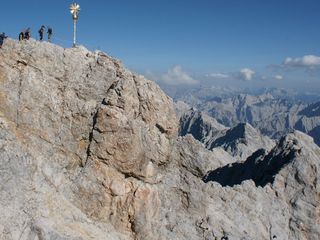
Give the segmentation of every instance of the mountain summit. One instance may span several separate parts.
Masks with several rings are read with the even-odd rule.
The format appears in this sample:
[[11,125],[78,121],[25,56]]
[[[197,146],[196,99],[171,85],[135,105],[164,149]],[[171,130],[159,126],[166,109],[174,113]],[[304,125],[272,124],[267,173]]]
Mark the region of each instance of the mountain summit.
[[[172,101],[155,83],[129,71],[117,60],[100,51],[92,52],[82,47],[67,49],[48,43],[31,40],[20,42],[8,39],[0,51],[0,211],[0,239],[12,240],[19,239],[27,240],[46,239],[66,240],[109,239],[306,239],[320,239],[319,213],[319,180],[320,148],[307,136],[299,131],[282,139],[271,151],[258,150],[239,165],[249,164],[255,172],[238,172],[232,156],[221,148],[207,149],[190,135],[178,137],[179,124]],[[222,179],[216,171],[229,168],[238,173],[231,179],[227,174]],[[253,135],[250,126],[240,128]]]

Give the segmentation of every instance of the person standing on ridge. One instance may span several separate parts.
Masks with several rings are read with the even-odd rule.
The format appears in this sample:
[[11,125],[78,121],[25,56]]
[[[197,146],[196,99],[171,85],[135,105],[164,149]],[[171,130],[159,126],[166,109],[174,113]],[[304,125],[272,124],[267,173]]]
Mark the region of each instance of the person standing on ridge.
[[24,37],[24,33],[22,30],[19,35],[19,41],[20,41],[24,40],[25,36]]
[[31,35],[30,28],[28,28],[24,33],[24,38],[28,40],[30,39]]
[[48,36],[48,41],[51,42],[52,34],[53,33],[52,28],[48,26],[48,32],[47,30]]
[[45,26],[42,25],[39,31],[37,32],[39,32],[40,40],[41,42],[43,39],[43,38],[45,31]]
[[2,46],[4,42],[4,41],[7,37],[3,31],[1,35],[0,33],[0,48],[2,48]]

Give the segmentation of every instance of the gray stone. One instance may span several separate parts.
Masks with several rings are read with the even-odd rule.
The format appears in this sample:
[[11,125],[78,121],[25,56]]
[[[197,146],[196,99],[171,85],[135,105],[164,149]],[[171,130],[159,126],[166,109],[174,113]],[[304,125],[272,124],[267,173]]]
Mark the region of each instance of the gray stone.
[[[319,239],[319,178],[320,150],[311,138],[300,132],[293,133],[282,139],[269,153],[253,155],[246,160],[258,165],[261,170],[238,184],[222,186],[218,181],[203,181],[206,174],[235,162],[234,158],[221,148],[207,149],[190,135],[178,137],[178,124],[172,100],[164,94],[156,84],[125,69],[120,62],[101,52],[91,52],[82,47],[65,49],[49,43],[30,41],[18,42],[8,38],[0,52],[0,238],[7,240],[24,239],[28,240],[45,239],[68,240],[95,239],[220,239],[227,236],[231,239],[271,239],[275,236],[279,239]],[[255,185],[257,179],[266,184]],[[278,159],[281,164],[277,167]]]

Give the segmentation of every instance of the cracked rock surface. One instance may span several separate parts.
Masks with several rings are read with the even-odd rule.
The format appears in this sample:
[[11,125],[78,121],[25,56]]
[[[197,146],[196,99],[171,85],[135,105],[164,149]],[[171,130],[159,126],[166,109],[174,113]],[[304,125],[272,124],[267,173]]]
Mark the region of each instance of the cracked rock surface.
[[[0,240],[26,240],[147,239],[262,239],[320,239],[319,186],[320,149],[311,138],[300,132],[295,132],[282,139],[270,152],[255,153],[241,164],[249,164],[260,171],[253,174],[238,171],[231,184],[222,184],[219,174],[205,182],[203,178],[236,162],[232,156],[221,148],[207,149],[190,135],[178,138],[178,122],[172,101],[156,84],[125,69],[121,63],[101,52],[91,52],[82,47],[67,49],[48,43],[30,40],[22,43],[8,39],[0,52]],[[249,176],[242,181],[243,176]]]

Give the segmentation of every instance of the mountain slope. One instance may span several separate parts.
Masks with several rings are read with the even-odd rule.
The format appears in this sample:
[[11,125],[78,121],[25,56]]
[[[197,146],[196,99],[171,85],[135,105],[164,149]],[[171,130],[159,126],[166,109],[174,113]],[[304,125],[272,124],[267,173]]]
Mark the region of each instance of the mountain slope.
[[184,136],[187,134],[191,134],[193,137],[206,145],[208,145],[209,141],[213,141],[211,140],[219,136],[219,132],[226,131],[228,128],[221,124],[216,121],[216,120],[201,112],[193,109],[191,109],[183,113],[180,119],[180,122],[179,135]]
[[[223,167],[233,162],[233,158],[221,148],[210,151],[190,136],[178,137],[178,124],[172,100],[154,83],[125,69],[120,62],[101,52],[91,52],[82,47],[66,49],[48,43],[31,41],[19,42],[7,39],[0,52],[0,212],[0,239],[54,239],[58,240],[117,239],[219,239],[228,237],[232,239],[272,239],[274,235],[279,239],[319,239],[318,199],[319,185],[319,147],[302,133],[291,135],[271,153],[295,154],[288,165],[273,175],[274,180],[262,187],[256,187],[252,179],[231,187],[224,187],[216,182],[204,183],[202,179],[209,172]],[[301,155],[296,155],[295,145],[301,148]]]
[[[7,238],[18,239],[17,235],[26,227],[26,236],[37,236],[42,239],[65,239],[67,235],[75,239],[109,239],[109,235],[116,239],[132,239],[134,234],[138,234],[139,230],[132,227],[134,219],[144,218],[145,214],[138,206],[144,199],[140,199],[137,193],[148,188],[146,183],[157,182],[160,177],[158,169],[169,160],[171,138],[176,135],[177,123],[172,102],[154,83],[134,74],[123,68],[120,62],[100,52],[91,53],[83,47],[66,49],[47,43],[40,43],[32,40],[21,43],[8,39],[0,52],[0,96],[1,100],[0,115],[7,128],[0,131],[5,131],[16,142],[18,150],[10,149],[10,142],[4,141],[9,149],[1,148],[1,166],[9,169],[2,184],[11,179],[15,182],[18,177],[25,183],[16,189],[12,181],[13,194],[6,188],[1,190],[1,206],[8,204],[8,208],[1,208],[2,217],[1,224],[12,235]],[[17,201],[22,205],[25,213],[20,213]],[[23,200],[17,195],[24,196],[31,200]],[[132,175],[132,180],[124,180]],[[15,165],[6,166],[8,162]]]

